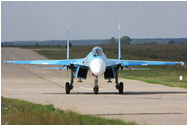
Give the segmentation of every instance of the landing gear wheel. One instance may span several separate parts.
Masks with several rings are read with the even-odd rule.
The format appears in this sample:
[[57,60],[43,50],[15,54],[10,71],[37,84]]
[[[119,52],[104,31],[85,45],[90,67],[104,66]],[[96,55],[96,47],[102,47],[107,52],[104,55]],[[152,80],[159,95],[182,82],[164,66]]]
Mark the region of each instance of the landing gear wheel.
[[68,82],[66,82],[65,86],[65,90],[66,94],[70,94],[71,86],[70,88],[70,83]]
[[123,94],[123,82],[120,82],[118,86],[119,94]]
[[99,88],[100,87],[96,86],[93,88],[94,93],[97,94],[98,94]]

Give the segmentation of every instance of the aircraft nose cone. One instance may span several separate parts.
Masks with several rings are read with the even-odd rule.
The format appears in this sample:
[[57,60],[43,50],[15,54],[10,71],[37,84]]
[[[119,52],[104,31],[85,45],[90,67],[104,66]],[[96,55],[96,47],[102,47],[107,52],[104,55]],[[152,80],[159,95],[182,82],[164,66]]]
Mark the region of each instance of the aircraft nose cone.
[[100,75],[104,73],[106,69],[106,64],[104,60],[102,59],[97,58],[97,59],[92,60],[90,64],[90,68],[93,74],[96,75]]

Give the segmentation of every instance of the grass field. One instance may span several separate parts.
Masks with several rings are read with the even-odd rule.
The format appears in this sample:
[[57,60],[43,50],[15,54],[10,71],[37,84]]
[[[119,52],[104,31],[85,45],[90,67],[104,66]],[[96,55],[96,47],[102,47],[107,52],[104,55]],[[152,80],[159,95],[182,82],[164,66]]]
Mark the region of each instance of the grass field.
[[[183,66],[179,65],[171,66],[148,66],[144,68],[151,68],[151,70],[147,71],[120,71],[120,77],[124,78],[131,79],[139,80],[151,83],[160,84],[166,85],[174,87],[178,87],[187,88],[187,45],[183,44],[143,44],[137,45],[122,45],[122,59],[129,60],[143,60],[164,61],[182,61],[186,64]],[[42,49],[40,50],[36,50],[38,53],[50,59],[66,59],[66,48],[64,47],[42,47],[38,46],[40,47],[21,47],[24,48]],[[92,50],[93,46],[75,46],[70,48],[70,58],[81,58],[86,57],[88,53]],[[117,59],[118,55],[118,50],[117,45],[102,45],[101,48],[102,46],[104,52],[108,58]],[[179,76],[183,76],[183,80],[179,82]],[[53,50],[47,50],[49,49],[55,49]],[[134,66],[137,67],[141,67],[139,66]]]
[[59,110],[54,108],[53,105],[44,105],[36,104],[29,102],[21,100],[11,99],[1,97],[1,125],[131,125],[136,123],[130,122],[127,123],[119,120],[113,119],[105,119],[103,118],[86,115],[82,115],[74,112],[68,111]]

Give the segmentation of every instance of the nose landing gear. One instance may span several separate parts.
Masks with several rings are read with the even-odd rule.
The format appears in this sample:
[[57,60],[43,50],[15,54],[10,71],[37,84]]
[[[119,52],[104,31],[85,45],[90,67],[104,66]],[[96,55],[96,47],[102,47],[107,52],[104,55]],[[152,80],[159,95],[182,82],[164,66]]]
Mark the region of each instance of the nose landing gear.
[[98,94],[99,89],[98,82],[98,76],[94,76],[97,78],[95,79],[94,80],[95,85],[93,89],[93,90],[95,94]]

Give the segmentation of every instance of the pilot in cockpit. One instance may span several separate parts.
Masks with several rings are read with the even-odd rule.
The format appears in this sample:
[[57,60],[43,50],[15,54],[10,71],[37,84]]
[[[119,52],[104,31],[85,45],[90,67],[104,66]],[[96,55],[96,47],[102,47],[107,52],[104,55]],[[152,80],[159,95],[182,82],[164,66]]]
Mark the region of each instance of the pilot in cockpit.
[[102,56],[103,51],[102,50],[100,47],[94,47],[92,51],[92,55],[95,56]]

